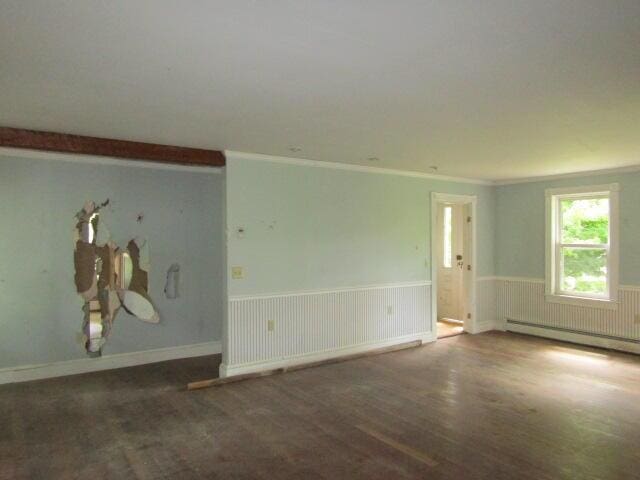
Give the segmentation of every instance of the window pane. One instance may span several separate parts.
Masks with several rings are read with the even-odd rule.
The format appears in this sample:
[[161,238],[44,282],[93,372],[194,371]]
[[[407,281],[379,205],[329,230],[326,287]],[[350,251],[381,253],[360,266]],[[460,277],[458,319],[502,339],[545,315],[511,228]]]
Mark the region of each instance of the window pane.
[[562,291],[567,292],[586,293],[590,294],[603,295],[607,294],[606,285],[607,255],[605,249],[581,248],[575,248],[563,247],[561,253],[561,277],[560,282]]
[[444,237],[443,261],[444,267],[448,268],[452,268],[452,207],[448,206],[444,208],[444,232],[443,239]]
[[609,220],[609,198],[597,198],[595,199],[563,199],[560,201],[561,205],[562,223],[562,243],[569,243],[578,244],[582,243],[595,244],[604,244],[608,243]]

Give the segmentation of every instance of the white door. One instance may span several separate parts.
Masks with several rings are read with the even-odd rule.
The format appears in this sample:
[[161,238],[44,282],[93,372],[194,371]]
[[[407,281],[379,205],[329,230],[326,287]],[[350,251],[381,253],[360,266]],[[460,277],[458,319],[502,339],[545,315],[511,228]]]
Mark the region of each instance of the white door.
[[438,318],[446,318],[460,320],[464,320],[463,291],[462,293],[464,260],[463,256],[463,226],[462,219],[464,206],[452,204],[439,204],[437,217],[438,239],[438,277],[437,281],[438,297]]

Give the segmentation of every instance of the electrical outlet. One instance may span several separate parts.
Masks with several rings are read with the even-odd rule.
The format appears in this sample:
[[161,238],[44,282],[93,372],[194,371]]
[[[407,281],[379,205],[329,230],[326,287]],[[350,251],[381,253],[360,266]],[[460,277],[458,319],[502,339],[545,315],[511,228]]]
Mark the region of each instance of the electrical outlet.
[[390,304],[388,307],[387,305],[387,315],[392,315],[393,313],[393,308]]
[[268,320],[267,323],[267,329],[269,332],[273,332],[275,329],[275,321],[273,320]]
[[244,278],[244,274],[243,267],[239,266],[233,266],[231,270],[232,270],[232,279],[242,279]]

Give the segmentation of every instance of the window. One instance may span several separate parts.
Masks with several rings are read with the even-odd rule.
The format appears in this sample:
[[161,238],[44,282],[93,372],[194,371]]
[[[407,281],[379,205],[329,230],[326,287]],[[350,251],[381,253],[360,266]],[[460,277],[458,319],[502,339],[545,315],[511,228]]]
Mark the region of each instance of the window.
[[548,301],[615,308],[618,285],[618,245],[617,241],[618,217],[618,184],[573,188],[567,189],[550,189],[546,191],[547,213],[547,259],[546,292]]
[[446,268],[452,268],[452,206],[445,206],[443,210],[444,215],[443,222],[444,231],[443,234],[443,239],[444,243],[443,248],[443,266]]

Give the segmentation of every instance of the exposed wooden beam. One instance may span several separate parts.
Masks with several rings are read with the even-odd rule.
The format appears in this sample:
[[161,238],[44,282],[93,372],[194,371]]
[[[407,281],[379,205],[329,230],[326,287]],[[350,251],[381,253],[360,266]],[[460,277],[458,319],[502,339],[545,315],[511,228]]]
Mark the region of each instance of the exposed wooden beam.
[[9,147],[91,155],[105,156],[176,164],[220,167],[225,165],[225,157],[222,151],[163,145],[121,140],[92,137],[68,134],[20,129],[7,127],[0,127],[0,147]]

